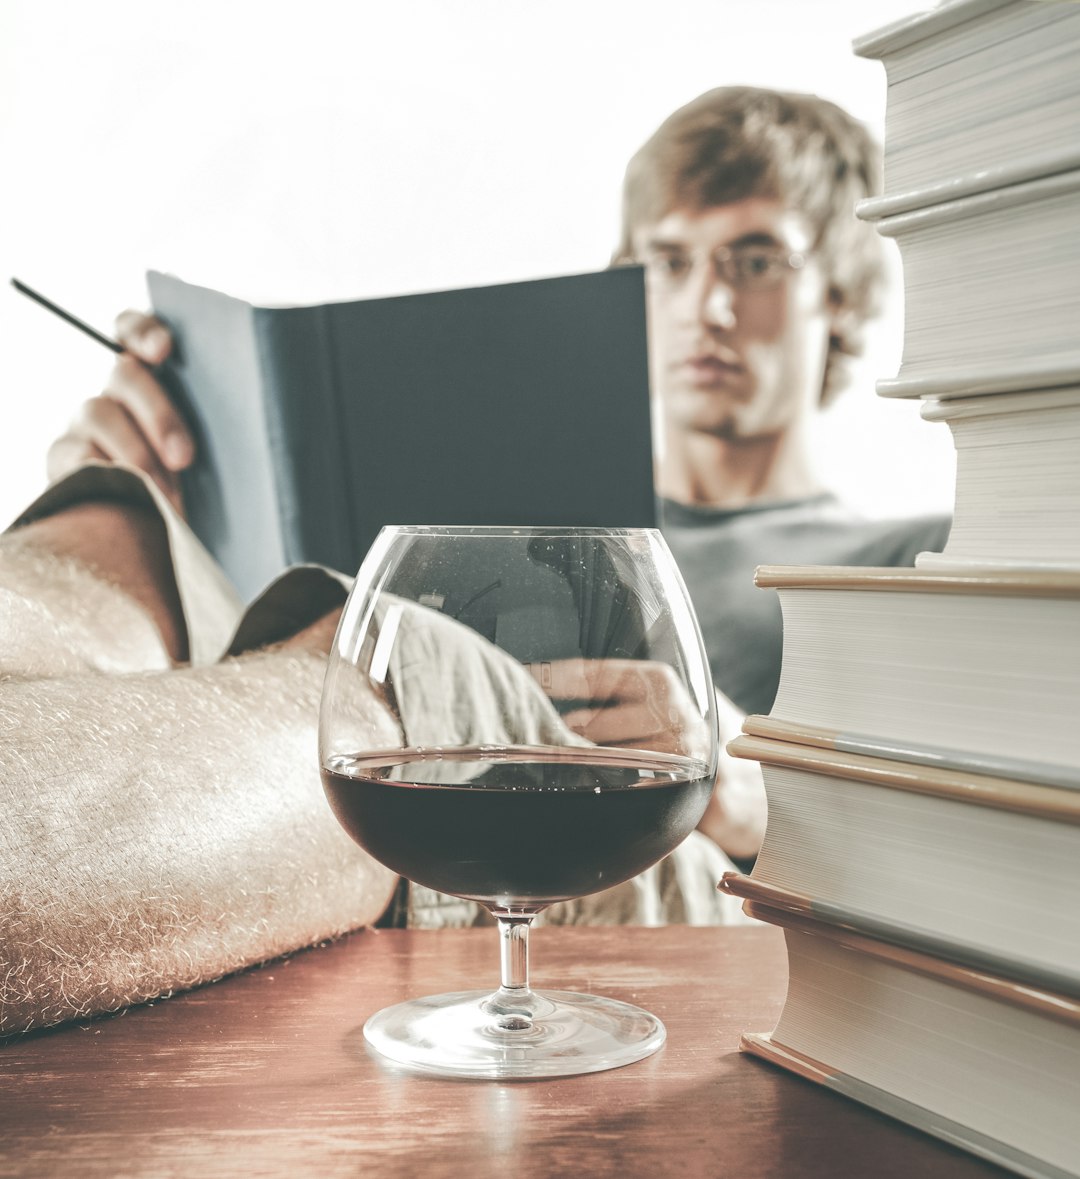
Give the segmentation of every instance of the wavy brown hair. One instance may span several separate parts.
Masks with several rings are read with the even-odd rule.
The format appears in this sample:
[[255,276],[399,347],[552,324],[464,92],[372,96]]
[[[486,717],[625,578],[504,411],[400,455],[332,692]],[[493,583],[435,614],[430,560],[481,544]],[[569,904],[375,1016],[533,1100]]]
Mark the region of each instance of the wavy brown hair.
[[637,228],[657,222],[676,209],[699,211],[755,196],[778,199],[807,217],[815,234],[814,249],[823,262],[831,303],[852,313],[844,317],[845,328],[831,335],[821,400],[824,406],[847,382],[845,359],[861,354],[864,323],[876,313],[884,275],[882,244],[873,227],[854,216],[855,202],[880,191],[881,156],[880,147],[865,127],[835,104],[813,95],[739,86],[717,88],[704,93],[669,116],[628,163],[623,190],[621,240],[612,261],[618,265],[636,262],[631,239]]

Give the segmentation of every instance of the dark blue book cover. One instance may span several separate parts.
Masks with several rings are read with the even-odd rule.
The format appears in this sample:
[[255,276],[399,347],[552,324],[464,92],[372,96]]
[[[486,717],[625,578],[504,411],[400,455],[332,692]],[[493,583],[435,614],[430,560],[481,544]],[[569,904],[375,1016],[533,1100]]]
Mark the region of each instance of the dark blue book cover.
[[262,307],[152,271],[147,277],[153,308],[174,333],[176,353],[162,375],[191,421],[199,446],[199,460],[184,480],[189,523],[248,598],[291,563],[316,562],[353,574],[383,524],[650,526],[655,524],[643,276],[634,267],[475,288],[293,307]]

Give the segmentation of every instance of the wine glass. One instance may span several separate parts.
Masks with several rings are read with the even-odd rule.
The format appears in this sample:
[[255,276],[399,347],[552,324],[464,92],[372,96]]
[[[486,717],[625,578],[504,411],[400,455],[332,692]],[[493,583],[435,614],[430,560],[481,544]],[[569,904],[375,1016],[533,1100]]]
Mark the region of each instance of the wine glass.
[[663,1024],[650,1013],[619,1001],[570,992],[533,992],[528,984],[528,931],[533,918],[551,904],[600,891],[630,879],[673,850],[697,826],[711,794],[719,754],[715,704],[708,662],[685,586],[663,538],[653,529],[390,526],[381,531],[364,561],[344,610],[328,665],[320,711],[319,757],[326,797],[346,832],[376,859],[410,882],[482,904],[493,915],[500,931],[502,979],[500,987],[414,999],[376,1013],[364,1025],[365,1039],[377,1052],[413,1070],[444,1075],[500,1079],[571,1075],[630,1064],[656,1050],[665,1039]]

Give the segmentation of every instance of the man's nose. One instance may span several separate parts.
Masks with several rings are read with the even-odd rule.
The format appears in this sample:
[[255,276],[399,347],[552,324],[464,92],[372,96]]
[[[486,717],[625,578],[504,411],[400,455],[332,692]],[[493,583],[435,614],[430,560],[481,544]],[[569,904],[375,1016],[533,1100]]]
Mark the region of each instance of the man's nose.
[[704,277],[699,294],[699,314],[702,322],[713,328],[729,330],[734,328],[736,320],[735,309],[735,292],[732,285],[714,271]]

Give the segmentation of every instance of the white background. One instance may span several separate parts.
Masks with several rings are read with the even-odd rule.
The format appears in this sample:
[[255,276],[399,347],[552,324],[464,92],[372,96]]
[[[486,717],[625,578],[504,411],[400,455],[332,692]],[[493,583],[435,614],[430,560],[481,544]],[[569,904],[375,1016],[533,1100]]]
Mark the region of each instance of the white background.
[[[746,83],[817,92],[842,104],[883,135],[886,79],[882,65],[853,56],[851,39],[929,5],[918,0],[570,0],[188,0],[181,4],[127,0],[0,0],[0,141],[3,183],[0,187],[0,523],[44,486],[44,450],[85,398],[99,391],[112,361],[108,353],[18,295],[6,283],[14,274],[105,330],[120,308],[145,305],[144,271],[154,267],[258,301],[304,302],[488,283],[602,268],[615,242],[620,181],[627,158],[672,109],[713,85]],[[890,516],[952,507],[953,452],[947,427],[921,422],[916,404],[877,399],[872,383],[898,369],[902,332],[899,263],[893,258],[894,290],[853,386],[821,421],[821,458],[829,482],[868,512]]]

